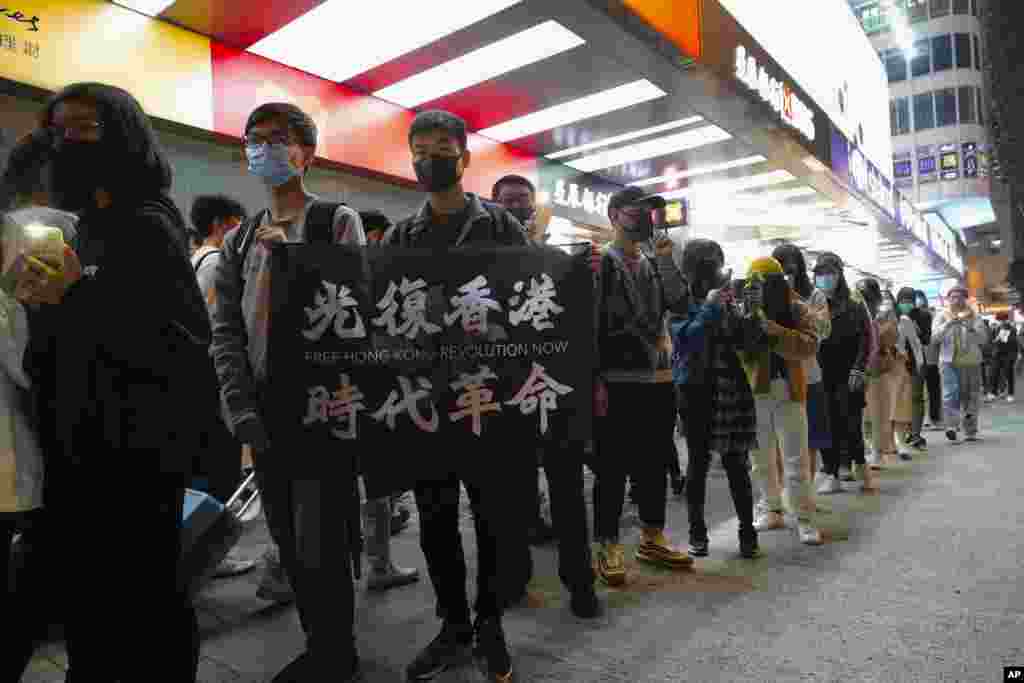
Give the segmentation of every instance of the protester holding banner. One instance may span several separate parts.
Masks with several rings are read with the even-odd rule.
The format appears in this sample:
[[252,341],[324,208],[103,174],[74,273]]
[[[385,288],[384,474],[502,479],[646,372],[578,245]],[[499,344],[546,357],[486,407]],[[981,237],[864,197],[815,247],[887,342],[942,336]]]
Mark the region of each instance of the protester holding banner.
[[[508,512],[513,504],[505,482],[475,466],[462,471],[438,472],[428,481],[420,481],[414,489],[420,517],[422,547],[438,600],[438,612],[444,621],[440,633],[410,664],[406,673],[411,680],[430,680],[463,659],[470,645],[489,680],[504,683],[512,679],[512,665],[502,624],[503,592],[500,545],[516,537],[510,526],[517,522]],[[528,239],[520,223],[503,208],[464,191],[461,180],[471,161],[465,121],[442,110],[422,112],[412,122],[408,137],[415,173],[429,198],[417,214],[398,223],[383,236],[381,246],[417,247],[443,250],[465,246],[528,246]],[[466,486],[477,522],[478,574],[475,624],[471,624],[466,585],[466,567],[458,528],[460,484]],[[451,448],[472,451],[475,446],[472,438],[452,437]],[[536,464],[527,457],[522,463],[535,472]]]
[[[270,290],[271,245],[282,242],[303,242],[322,237],[327,243],[363,245],[367,243],[359,213],[343,205],[321,202],[304,187],[304,176],[314,161],[318,135],[316,126],[307,114],[291,104],[273,103],[259,106],[249,115],[243,135],[249,172],[263,183],[269,207],[226,236],[216,276],[213,353],[231,426],[238,441],[251,447],[263,505],[271,535],[279,548],[284,569],[294,588],[300,619],[307,638],[306,651],[279,673],[274,681],[313,680],[324,677],[340,682],[355,681],[361,677],[354,636],[353,559],[354,548],[358,547],[359,503],[354,481],[325,481],[293,473],[287,444],[274,439],[277,406],[265,401]],[[358,454],[352,448],[345,454],[354,462]],[[336,500],[338,490],[352,497]],[[355,476],[353,468],[344,476]]]
[[626,582],[625,553],[619,530],[624,502],[627,475],[631,475],[638,494],[639,513],[643,523],[642,540],[635,557],[639,560],[671,569],[690,569],[693,560],[684,552],[672,546],[665,535],[667,495],[666,461],[663,449],[636,451],[636,427],[648,432],[655,447],[674,437],[675,427],[671,365],[672,343],[666,328],[666,313],[686,314],[686,287],[672,257],[673,241],[662,236],[656,248],[656,264],[642,254],[640,244],[653,239],[654,213],[666,206],[662,197],[648,196],[638,188],[628,188],[613,195],[607,211],[615,232],[615,241],[605,252],[596,285],[598,376],[594,389],[606,402],[606,416],[595,421],[595,436],[597,440],[594,490],[595,536],[599,544],[598,573],[608,585],[619,586]]
[[[521,527],[528,535],[529,542],[536,544],[556,535],[559,543],[559,576],[571,595],[570,608],[577,617],[592,618],[599,614],[600,606],[593,587],[594,577],[589,541],[583,477],[584,443],[578,440],[550,439],[541,448],[541,456],[548,480],[554,531],[546,525],[541,515],[538,477],[529,472],[524,485],[524,501],[528,507],[523,512],[528,523]],[[498,179],[491,196],[526,226],[535,244],[542,245],[548,241],[536,218],[536,195],[534,185],[522,176],[511,175]],[[528,543],[520,542],[519,562],[512,561],[507,574],[510,580],[508,603],[521,603],[526,594],[526,587],[532,576],[532,561]]]
[[689,307],[685,315],[672,315],[670,325],[675,344],[672,374],[676,390],[676,405],[688,446],[688,464],[686,494],[689,517],[689,550],[692,557],[706,557],[709,553],[709,540],[705,517],[705,503],[708,472],[713,451],[719,453],[728,478],[730,490],[739,524],[738,531],[740,554],[750,560],[760,554],[757,531],[754,526],[754,504],[749,453],[757,444],[757,418],[754,397],[739,354],[762,336],[757,320],[744,314],[735,303],[728,273],[723,272],[724,254],[718,242],[696,238],[686,244],[683,254],[683,272],[690,289]]

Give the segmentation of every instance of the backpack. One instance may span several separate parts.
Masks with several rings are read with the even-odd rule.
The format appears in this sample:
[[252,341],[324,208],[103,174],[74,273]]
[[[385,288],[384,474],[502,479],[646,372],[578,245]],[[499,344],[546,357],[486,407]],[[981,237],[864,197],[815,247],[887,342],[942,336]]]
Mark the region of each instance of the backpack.
[[216,249],[208,252],[202,256],[196,264],[194,268],[194,271],[197,275],[199,271],[206,258],[212,255],[221,253],[220,249]]

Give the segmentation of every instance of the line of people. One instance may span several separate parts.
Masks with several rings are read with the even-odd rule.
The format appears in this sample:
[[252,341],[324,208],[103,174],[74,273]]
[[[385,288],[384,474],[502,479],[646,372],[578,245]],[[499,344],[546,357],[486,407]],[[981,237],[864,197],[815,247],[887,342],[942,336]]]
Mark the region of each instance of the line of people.
[[[408,135],[412,166],[427,197],[418,213],[393,225],[382,215],[320,200],[303,183],[316,155],[318,132],[310,117],[292,104],[266,103],[251,113],[242,132],[248,171],[264,185],[268,206],[253,217],[227,197],[205,196],[192,207],[192,222],[203,243],[189,258],[184,217],[168,196],[173,176],[143,110],[129,92],[90,82],[66,87],[44,106],[38,129],[20,149],[36,151],[8,168],[5,184],[23,205],[55,206],[6,212],[5,236],[34,221],[65,228],[65,261],[58,277],[30,266],[19,275],[12,295],[0,294],[7,410],[17,417],[7,457],[15,494],[0,496],[0,546],[33,519],[25,582],[9,599],[25,624],[0,657],[0,680],[18,680],[49,620],[65,621],[71,681],[130,680],[159,660],[169,681],[195,681],[200,646],[195,618],[176,569],[181,543],[183,491],[198,471],[219,496],[237,484],[243,447],[254,465],[273,545],[267,555],[281,558],[260,589],[265,598],[296,603],[307,649],[273,678],[277,682],[362,680],[355,636],[352,556],[361,539],[349,506],[336,504],[348,484],[310,479],[290,471],[277,408],[267,399],[266,372],[270,245],[326,233],[334,244],[445,250],[467,246],[527,246],[547,243],[531,181],[515,175],[497,181],[489,201],[463,189],[462,179],[472,166],[465,122],[451,114],[434,110],[416,115]],[[681,247],[659,230],[665,200],[628,187],[608,202],[614,241],[589,256],[595,284],[594,432],[592,444],[557,433],[524,458],[520,442],[426,481],[410,482],[419,512],[420,538],[442,628],[407,667],[408,680],[425,681],[472,656],[492,681],[510,682],[514,665],[503,628],[503,612],[522,603],[532,574],[531,543],[546,535],[558,538],[560,578],[571,595],[570,610],[583,619],[602,613],[594,578],[614,587],[629,583],[621,526],[628,479],[642,524],[637,561],[682,572],[712,551],[704,512],[711,456],[721,456],[736,512],[739,553],[748,560],[760,556],[759,533],[790,526],[805,545],[822,544],[813,497],[841,491],[844,478],[868,494],[878,489],[877,469],[921,449],[929,349],[936,350],[947,434],[976,439],[981,357],[981,320],[966,304],[966,290],[953,288],[949,308],[930,323],[921,292],[884,293],[874,279],[848,285],[841,256],[821,253],[810,270],[800,250],[787,244],[754,261],[743,278],[732,279],[721,244],[696,238]],[[395,566],[388,553],[395,494],[365,480],[373,589],[415,582],[418,571]],[[223,419],[229,430],[216,463],[192,461],[210,446],[193,379],[211,356]],[[478,552],[475,603],[471,607],[458,517],[463,487],[471,502]],[[666,537],[668,480],[685,489],[689,528],[687,549]],[[97,524],[113,539],[99,560],[58,576],[59,556],[94,557]],[[538,509],[538,462],[549,480],[553,530],[545,530]],[[594,472],[594,559],[584,497],[584,465]],[[686,438],[687,476],[673,473],[677,424]],[[219,572],[227,576],[252,568],[243,558],[230,556]],[[110,569],[130,565],[147,566],[144,577]],[[154,640],[141,623],[160,623],[162,637]],[[4,238],[4,267],[8,271],[13,241]],[[471,436],[450,448],[472,450]],[[646,425],[644,440],[631,427]]]

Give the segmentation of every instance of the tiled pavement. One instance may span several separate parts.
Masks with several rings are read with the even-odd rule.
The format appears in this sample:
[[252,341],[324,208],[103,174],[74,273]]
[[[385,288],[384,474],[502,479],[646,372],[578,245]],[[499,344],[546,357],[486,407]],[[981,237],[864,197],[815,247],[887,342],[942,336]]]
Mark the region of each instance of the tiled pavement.
[[[1001,404],[983,414],[984,442],[970,446],[948,446],[940,433],[932,433],[930,453],[882,472],[882,494],[868,497],[853,492],[818,498],[827,544],[819,549],[801,546],[791,532],[762,533],[765,558],[750,562],[736,557],[735,522],[723,472],[716,465],[710,478],[708,516],[712,530],[712,554],[689,573],[674,574],[634,566],[630,584],[622,590],[598,590],[609,608],[605,617],[588,624],[572,617],[557,578],[554,548],[535,549],[536,574],[529,607],[508,613],[506,626],[520,681],[599,682],[678,681],[1001,681],[1002,665],[1024,664],[1024,523],[1024,468],[1019,443],[1024,434],[1024,412]],[[197,601],[204,638],[200,679],[205,683],[264,682],[303,647],[295,610],[270,606],[254,596],[257,573],[214,583]],[[431,589],[425,577],[419,584],[382,595],[361,595],[359,603],[360,645],[370,683],[402,680],[403,666],[436,632]],[[53,683],[63,680],[64,655],[55,643],[40,651],[24,683]],[[399,564],[423,567],[415,520],[392,544]],[[669,514],[671,534],[683,543],[686,515],[682,500],[672,500]],[[267,532],[256,522],[242,541],[244,551],[258,557]],[[625,543],[636,545],[638,521],[627,506]],[[470,668],[437,679],[443,683],[476,680]],[[467,553],[473,562],[473,533],[465,515]],[[156,680],[141,672],[138,681]]]

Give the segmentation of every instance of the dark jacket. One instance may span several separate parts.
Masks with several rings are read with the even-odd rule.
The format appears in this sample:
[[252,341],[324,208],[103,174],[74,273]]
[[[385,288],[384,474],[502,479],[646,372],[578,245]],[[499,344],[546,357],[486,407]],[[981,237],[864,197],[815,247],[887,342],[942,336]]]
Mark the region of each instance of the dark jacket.
[[832,323],[832,331],[829,338],[822,341],[819,350],[819,360],[826,383],[842,383],[847,381],[850,371],[855,369],[864,372],[871,349],[870,336],[870,327],[872,323],[862,298],[848,287],[838,296],[828,301]]
[[1014,325],[1008,322],[1002,322],[993,334],[993,345],[995,348],[995,352],[998,357],[1008,357],[1015,358],[1018,354],[1019,350],[1018,341],[1018,336]]
[[[465,193],[469,203],[467,220],[450,246],[455,247],[466,245],[527,246],[531,243],[525,230],[515,217],[499,205],[482,199],[474,193]],[[389,229],[380,240],[379,246],[391,246],[418,247],[431,223],[431,209],[429,203],[425,203],[415,215],[400,221]]]
[[927,348],[931,341],[933,321],[933,315],[929,312],[915,307],[908,315],[917,327],[922,347]]
[[185,474],[190,469],[196,442],[196,426],[182,416],[182,403],[195,376],[195,348],[208,349],[212,335],[206,308],[188,258],[183,217],[167,196],[85,213],[78,225],[78,253],[85,275],[68,290],[61,304],[41,307],[32,320],[32,341],[25,364],[38,384],[45,455],[64,462],[109,469],[122,475],[166,473]]

